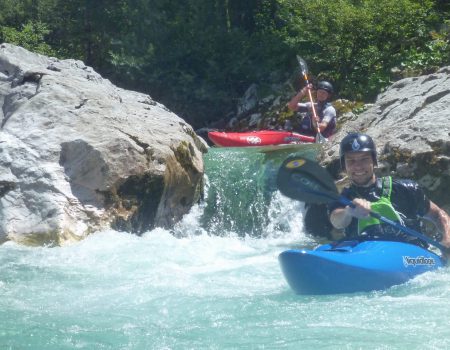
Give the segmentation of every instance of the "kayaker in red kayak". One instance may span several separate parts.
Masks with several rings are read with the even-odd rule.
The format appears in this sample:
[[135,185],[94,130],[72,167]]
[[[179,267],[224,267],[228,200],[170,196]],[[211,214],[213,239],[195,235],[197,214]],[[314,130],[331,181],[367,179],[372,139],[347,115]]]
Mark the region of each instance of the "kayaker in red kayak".
[[369,135],[358,133],[352,133],[343,138],[340,144],[340,154],[341,166],[346,172],[352,184],[343,190],[342,195],[351,200],[355,204],[355,208],[343,205],[339,202],[333,202],[328,206],[331,224],[338,229],[344,229],[347,237],[362,236],[394,240],[411,241],[420,244],[417,240],[396,230],[393,226],[383,224],[378,220],[369,216],[370,209],[392,220],[417,231],[421,231],[420,217],[430,218],[442,227],[442,238],[441,245],[450,248],[450,218],[447,213],[427,198],[418,184],[411,180],[396,180],[389,177],[377,178],[374,172],[374,168],[377,164],[377,156],[375,144]]
[[[317,103],[313,103],[319,120],[318,124],[320,132],[324,137],[329,138],[334,133],[336,126],[336,111],[330,102],[331,97],[334,91],[332,84],[327,81],[319,81],[316,95],[317,99]],[[300,102],[308,93],[308,89],[313,89],[312,84],[308,84],[293,97],[288,104],[288,108],[293,111],[306,112],[306,116],[301,120],[298,132],[305,135],[316,136],[316,131],[314,128],[313,120],[314,116],[313,111],[313,106],[311,102],[302,103]]]

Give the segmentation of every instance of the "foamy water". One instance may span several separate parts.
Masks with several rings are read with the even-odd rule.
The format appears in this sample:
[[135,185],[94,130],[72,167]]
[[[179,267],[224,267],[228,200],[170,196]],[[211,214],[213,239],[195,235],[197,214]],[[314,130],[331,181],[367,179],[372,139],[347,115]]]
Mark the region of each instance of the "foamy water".
[[[314,246],[317,242],[304,234],[302,224],[303,204],[290,200],[267,188],[271,184],[258,172],[260,160],[250,157],[246,163],[240,158],[233,169],[226,155],[213,155],[206,161],[208,176],[208,189],[205,201],[196,207],[171,231],[156,229],[139,237],[133,234],[113,231],[97,232],[85,240],[69,246],[50,248],[25,247],[12,243],[0,245],[0,349],[315,349],[450,349],[450,276],[448,268],[422,275],[406,284],[381,292],[323,296],[298,296],[291,291],[283,277],[277,261],[278,254],[288,248]],[[244,174],[260,180],[236,179]],[[246,218],[243,212],[249,208],[254,217]]]

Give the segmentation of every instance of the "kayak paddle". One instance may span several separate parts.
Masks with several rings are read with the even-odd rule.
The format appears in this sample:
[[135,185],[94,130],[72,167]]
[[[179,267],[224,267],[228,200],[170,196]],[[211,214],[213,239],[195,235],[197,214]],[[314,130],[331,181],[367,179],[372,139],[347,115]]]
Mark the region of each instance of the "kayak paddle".
[[316,129],[317,135],[318,140],[317,138],[318,143],[322,143],[326,142],[326,138],[320,133],[319,120],[318,116],[317,115],[312,97],[311,91],[308,86],[310,83],[309,84],[308,73],[308,68],[306,63],[301,57],[297,55],[297,60],[300,66],[301,72],[306,83],[308,92],[309,99],[310,101],[313,114],[314,120],[313,124]]
[[[278,171],[277,182],[277,186],[281,193],[290,198],[309,203],[328,203],[334,201],[338,201],[344,205],[354,208],[355,206],[349,199],[339,194],[334,181],[330,174],[322,167],[318,163],[311,160],[299,157],[289,157],[283,163]],[[420,239],[438,248],[444,253],[448,253],[450,250],[438,242],[416,231],[402,225],[383,216],[378,213],[371,211],[370,216],[392,226],[409,235]]]

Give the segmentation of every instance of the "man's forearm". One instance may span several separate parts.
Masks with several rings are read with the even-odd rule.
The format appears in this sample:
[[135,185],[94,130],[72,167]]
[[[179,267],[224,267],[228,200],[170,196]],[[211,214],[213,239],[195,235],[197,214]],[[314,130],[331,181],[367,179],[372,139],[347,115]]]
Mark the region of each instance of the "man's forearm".
[[289,109],[295,111],[298,109],[298,104],[303,97],[304,96],[303,91],[303,90],[302,90],[298,93],[289,101],[288,106]]
[[440,225],[442,229],[443,233],[443,237],[442,241],[446,246],[450,247],[450,218],[446,212],[442,209],[440,208],[434,203],[430,201],[430,209],[426,216],[432,219]]

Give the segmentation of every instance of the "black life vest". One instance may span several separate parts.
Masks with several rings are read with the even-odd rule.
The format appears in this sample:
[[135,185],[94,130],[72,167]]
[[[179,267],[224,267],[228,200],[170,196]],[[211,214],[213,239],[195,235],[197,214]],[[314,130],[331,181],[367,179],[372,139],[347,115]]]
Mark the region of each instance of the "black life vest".
[[[313,116],[312,109],[308,107],[308,111],[306,115],[302,120],[300,124],[300,128],[299,132],[302,134],[315,136],[316,132],[314,130],[312,120]],[[319,121],[322,121],[324,117],[324,111],[329,107],[333,105],[329,102],[321,103],[314,104]],[[336,118],[332,118],[334,119],[330,120],[327,126],[321,133],[325,137],[327,138],[333,134],[335,130],[336,126]]]

